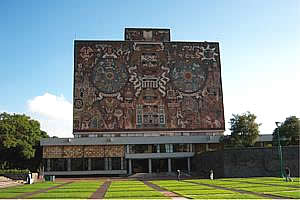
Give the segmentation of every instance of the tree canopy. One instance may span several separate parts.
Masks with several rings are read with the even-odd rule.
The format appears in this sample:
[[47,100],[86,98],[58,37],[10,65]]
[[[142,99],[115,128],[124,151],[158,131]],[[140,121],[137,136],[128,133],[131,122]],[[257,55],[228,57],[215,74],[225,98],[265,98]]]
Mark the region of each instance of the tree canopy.
[[300,133],[300,119],[295,116],[289,116],[291,117],[287,117],[285,121],[277,128],[274,129],[273,134],[273,143],[274,145],[278,145],[278,131],[279,129],[280,142],[281,140],[281,145],[285,146],[290,145],[299,145]]
[[230,122],[231,128],[230,126],[231,135],[221,137],[221,138],[220,142],[224,144],[227,147],[249,147],[254,145],[259,135],[259,126],[262,125],[255,122],[255,121],[257,117],[253,114],[248,111],[248,112],[241,114],[242,115],[237,114],[233,114],[233,116],[230,120]]
[[40,129],[40,123],[23,114],[10,114],[3,112],[5,113],[0,113],[0,168],[5,169],[11,168],[15,168],[24,169],[24,168],[33,169],[33,170],[39,167],[41,155],[40,154],[39,142],[41,138],[45,138],[49,137],[46,132]]

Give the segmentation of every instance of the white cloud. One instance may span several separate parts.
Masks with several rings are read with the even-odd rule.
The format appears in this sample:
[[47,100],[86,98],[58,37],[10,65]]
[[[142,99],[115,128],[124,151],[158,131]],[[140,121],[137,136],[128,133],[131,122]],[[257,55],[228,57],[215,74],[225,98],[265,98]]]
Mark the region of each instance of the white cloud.
[[28,100],[28,109],[32,116],[36,119],[41,123],[41,129],[46,131],[50,136],[65,137],[72,137],[72,104],[62,96],[57,96],[49,93],[45,93],[45,94],[41,96],[37,96],[32,99]]
[[47,93],[46,92],[43,96],[39,96],[35,97],[31,100],[28,101],[29,111],[33,113],[38,113],[42,115],[51,119],[64,120],[72,120],[72,104],[65,99],[61,94],[61,96],[57,96]]
[[295,75],[290,75],[291,79],[287,79],[284,81],[275,81],[279,79],[274,78],[272,82],[268,81],[250,84],[249,85],[241,83],[235,87],[230,86],[225,88],[224,95],[224,106],[225,112],[226,130],[227,128],[226,134],[230,134],[229,127],[230,129],[230,124],[228,123],[233,114],[241,114],[247,111],[249,111],[257,116],[257,122],[262,124],[260,127],[260,134],[272,134],[274,129],[276,128],[275,121],[284,122],[287,117],[293,116],[300,117],[300,109],[297,109],[300,101],[300,93],[296,92],[295,88],[300,82],[296,79],[292,77]]

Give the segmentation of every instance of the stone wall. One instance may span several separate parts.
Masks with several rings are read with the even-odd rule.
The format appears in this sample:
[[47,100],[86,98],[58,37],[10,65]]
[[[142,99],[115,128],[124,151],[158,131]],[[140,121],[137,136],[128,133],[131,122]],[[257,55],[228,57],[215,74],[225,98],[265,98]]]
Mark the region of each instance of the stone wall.
[[193,175],[202,177],[203,178],[209,178],[209,172],[212,168],[214,171],[214,175],[217,179],[218,178],[224,177],[224,167],[223,152],[221,151],[206,151],[193,157],[191,163],[191,170]]
[[84,157],[88,158],[97,157],[124,157],[125,153],[125,149],[124,145],[76,145],[62,146],[64,145],[58,146],[44,146],[43,149],[43,158],[80,158]]
[[[272,147],[270,148],[258,148],[236,149],[226,149],[221,151],[217,151],[205,152],[201,154],[194,157],[192,161],[192,170],[196,176],[208,177],[209,172],[210,168],[214,170],[215,177],[219,178],[222,177],[249,177],[272,176],[280,176],[280,162],[277,147]],[[291,175],[299,177],[299,146],[292,146],[288,147],[282,147],[283,163],[283,167],[288,166],[291,170]]]

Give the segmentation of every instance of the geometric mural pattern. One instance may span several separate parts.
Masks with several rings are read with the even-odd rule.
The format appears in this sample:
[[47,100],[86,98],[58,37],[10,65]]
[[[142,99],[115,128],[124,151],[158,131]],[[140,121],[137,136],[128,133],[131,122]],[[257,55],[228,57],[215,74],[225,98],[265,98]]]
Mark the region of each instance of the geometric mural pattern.
[[124,151],[124,145],[64,145],[66,146],[61,145],[59,146],[44,146],[43,149],[43,158],[79,158],[86,157],[84,158],[99,157],[124,157],[125,152]]
[[74,91],[73,128],[75,132],[84,131],[109,132],[122,131],[164,130],[168,131],[215,130],[224,130],[224,116],[221,79],[221,73],[219,44],[210,42],[170,42],[169,29],[126,29],[125,36],[126,41],[75,41]]

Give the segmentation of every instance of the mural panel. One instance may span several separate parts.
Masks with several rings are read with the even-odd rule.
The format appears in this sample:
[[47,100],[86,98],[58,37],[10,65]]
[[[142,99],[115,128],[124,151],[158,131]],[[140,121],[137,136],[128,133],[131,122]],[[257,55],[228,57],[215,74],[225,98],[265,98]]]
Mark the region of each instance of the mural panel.
[[[135,30],[137,35],[142,35],[143,30],[129,29],[125,35],[126,41],[75,41],[74,99],[74,131],[97,131],[101,132],[116,131],[170,130],[186,131],[193,130],[206,130],[211,129],[224,130],[224,120],[220,67],[219,43],[197,42],[168,42],[164,36],[149,40],[141,40],[141,38],[130,36]],[[151,35],[157,35],[160,31],[145,29]]]
[[148,29],[130,28],[125,28],[125,40],[136,41],[148,41],[165,42],[169,42],[170,40],[170,30],[168,29]]

